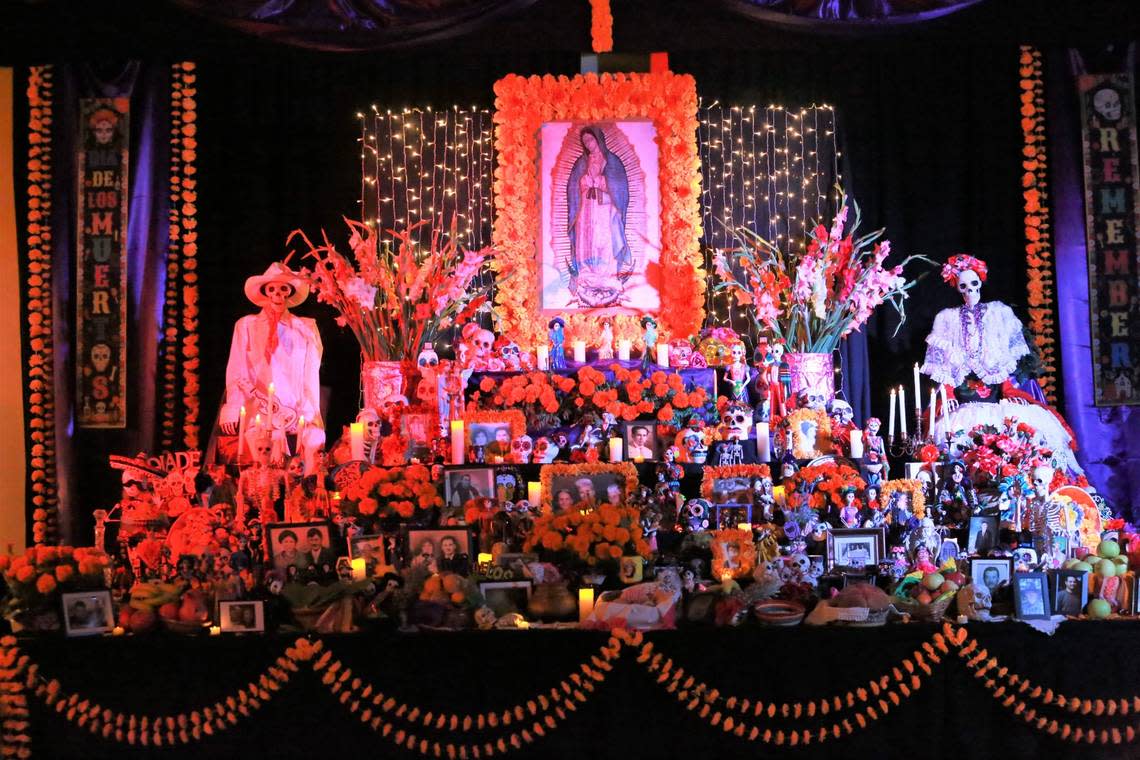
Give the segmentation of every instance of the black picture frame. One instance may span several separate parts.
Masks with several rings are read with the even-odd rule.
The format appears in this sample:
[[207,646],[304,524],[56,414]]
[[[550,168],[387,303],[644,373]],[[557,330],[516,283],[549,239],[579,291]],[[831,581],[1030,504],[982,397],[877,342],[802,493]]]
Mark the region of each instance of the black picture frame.
[[[474,553],[477,549],[471,528],[463,526],[450,526],[439,528],[404,528],[404,536],[405,556],[408,566],[413,569],[422,568],[432,573],[453,572],[465,577],[471,574],[475,559]],[[454,538],[458,544],[456,553],[453,559],[449,559],[444,556],[441,544],[445,538]],[[431,542],[431,553],[426,552],[425,542]]]
[[1052,616],[1048,577],[1045,572],[1033,572],[1019,573],[1015,572],[1012,577],[1011,584],[1013,588],[1013,594],[1015,617],[1021,620],[1048,619]]
[[265,621],[264,602],[260,600],[229,600],[218,602],[218,609],[217,616],[219,628],[222,633],[259,633],[265,631]]
[[[1075,617],[1082,614],[1089,601],[1088,580],[1088,571],[1062,569],[1055,571],[1051,574],[1051,609],[1053,614],[1057,614]],[[1070,580],[1074,581],[1073,589],[1068,588]],[[1073,607],[1075,601],[1079,606]]]
[[[284,573],[287,580],[303,580],[302,576],[335,576],[335,564],[340,552],[334,549],[332,543],[333,537],[337,534],[330,523],[325,520],[301,523],[271,523],[265,526],[265,537],[270,566],[275,570]],[[310,537],[313,530],[321,535],[321,544],[315,564],[311,558]],[[287,543],[291,535],[294,542],[291,550]],[[328,574],[323,569],[325,564],[328,564]]]
[[[860,569],[870,567],[877,567],[885,555],[885,528],[838,528],[827,531],[826,548],[826,557],[829,571],[835,568],[847,568]],[[849,558],[850,554],[845,548],[856,544],[866,544],[867,557],[864,563],[860,565],[849,564],[841,560]]]

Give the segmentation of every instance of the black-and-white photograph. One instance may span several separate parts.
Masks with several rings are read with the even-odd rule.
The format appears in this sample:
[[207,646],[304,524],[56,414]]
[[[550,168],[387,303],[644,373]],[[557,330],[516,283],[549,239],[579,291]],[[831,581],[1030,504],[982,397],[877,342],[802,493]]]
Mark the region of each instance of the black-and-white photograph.
[[975,516],[970,518],[967,547],[967,553],[982,556],[986,555],[996,546],[997,538],[997,517]]
[[884,530],[880,528],[868,529],[864,527],[854,529],[834,529],[827,532],[827,546],[829,567],[859,568],[876,566],[884,556],[884,547],[885,539]]
[[462,508],[469,500],[479,498],[495,498],[495,477],[493,468],[448,469],[444,474],[445,490],[445,501],[449,507]]
[[422,567],[432,573],[454,573],[464,576],[469,575],[471,568],[471,548],[472,544],[470,532],[462,527],[448,529],[411,529],[407,530],[408,563],[413,568]]
[[636,421],[623,424],[623,436],[625,455],[625,460],[636,462],[640,461],[653,460],[657,458],[657,442],[655,426],[652,422],[640,422]]
[[993,559],[986,559],[976,558],[969,561],[970,579],[976,584],[983,586],[992,593],[1000,586],[1009,582],[1013,571],[1012,560],[1007,558]]
[[66,593],[62,595],[62,601],[65,629],[67,636],[95,635],[110,632],[114,626],[114,617],[112,599],[109,590]]
[[1052,609],[1055,614],[1070,616],[1080,616],[1088,602],[1088,571],[1060,570],[1052,574],[1053,594],[1053,605]]
[[499,617],[512,612],[526,614],[529,601],[532,591],[532,584],[530,580],[520,580],[518,581],[491,581],[479,583],[479,590],[484,599],[487,606]]
[[222,633],[264,632],[264,601],[220,601],[219,606],[219,625]]
[[1047,576],[1042,572],[1033,572],[1029,573],[1014,573],[1013,578],[1014,604],[1016,617],[1020,619],[1046,619],[1051,617]]
[[300,581],[335,577],[336,552],[331,548],[329,525],[325,522],[269,524],[266,528],[269,553],[274,569],[285,572],[287,579]]
[[482,422],[472,423],[467,426],[468,443],[469,451],[473,452],[472,460],[479,461],[478,456],[474,455],[477,450],[481,449],[483,457],[482,461],[487,463],[507,461],[511,454],[511,425],[509,421],[501,422]]
[[554,476],[551,481],[553,508],[555,512],[571,511],[575,505],[581,502],[594,505],[605,503],[620,505],[624,504],[626,493],[624,476],[616,472],[602,472],[589,474],[566,476]]

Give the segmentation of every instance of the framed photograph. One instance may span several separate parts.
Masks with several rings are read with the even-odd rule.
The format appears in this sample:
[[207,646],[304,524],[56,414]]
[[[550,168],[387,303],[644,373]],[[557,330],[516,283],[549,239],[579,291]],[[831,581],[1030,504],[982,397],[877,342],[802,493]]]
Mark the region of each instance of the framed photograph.
[[526,419],[520,411],[511,409],[498,411],[484,411],[469,413],[464,416],[464,427],[469,461],[491,464],[507,463],[512,461],[512,440],[526,434]]
[[306,577],[327,577],[335,575],[337,553],[331,547],[330,525],[326,522],[268,524],[265,529],[268,552],[273,568],[285,573],[287,578],[300,580]]
[[946,561],[952,559],[956,560],[960,551],[957,538],[944,538],[940,546],[936,563],[938,566],[942,566]]
[[985,556],[996,546],[997,540],[998,518],[993,516],[971,516],[969,524],[967,550],[968,554]]
[[711,466],[704,466],[701,488],[701,496],[714,504],[751,505],[756,501],[757,494],[772,492],[771,472],[768,465]]
[[218,613],[220,630],[224,633],[238,633],[261,632],[265,631],[264,608],[264,601],[243,600],[241,601],[220,601]]
[[985,586],[993,594],[997,588],[1010,582],[1013,571],[1013,560],[1009,558],[997,558],[989,559],[975,558],[970,560],[969,567],[971,581]]
[[1020,619],[1047,619],[1051,617],[1049,599],[1048,576],[1042,572],[1030,572],[1028,573],[1014,573],[1012,581],[1015,611],[1015,616]]
[[532,584],[530,580],[514,580],[512,581],[488,581],[479,583],[479,590],[487,605],[500,617],[511,612],[526,614],[532,591]]
[[711,529],[734,529],[746,523],[750,526],[752,522],[752,512],[753,508],[751,504],[712,504],[709,524]]
[[625,460],[636,462],[657,459],[657,449],[656,426],[650,422],[635,421],[624,423],[622,432]]
[[703,300],[690,298],[692,293],[704,291],[698,255],[699,221],[697,194],[677,191],[700,182],[695,135],[696,91],[692,77],[666,72],[574,77],[568,81],[509,75],[495,84],[501,105],[494,114],[500,192],[495,195],[496,218],[513,220],[510,225],[497,225],[493,239],[498,259],[519,274],[509,287],[496,292],[495,307],[507,331],[527,346],[546,339],[546,324],[555,314],[566,319],[566,341],[595,338],[602,318],[612,319],[614,338],[643,342],[639,316],[653,314],[663,334],[688,335],[698,331],[703,318]]
[[471,551],[473,545],[470,529],[453,527],[441,529],[407,529],[407,558],[411,568],[423,567],[434,573],[452,572],[464,576],[470,575],[472,562]]
[[858,568],[876,567],[885,554],[885,530],[881,528],[857,528],[853,529],[832,529],[827,532],[827,552],[829,568]]
[[1023,564],[1030,568],[1035,568],[1039,561],[1037,550],[1033,547],[1020,546],[1013,550],[1014,559],[1016,564]]
[[110,632],[115,625],[112,599],[109,589],[84,592],[74,592],[62,594],[63,617],[67,636],[95,635]]
[[377,578],[382,576],[382,568],[392,564],[388,560],[386,552],[386,536],[381,534],[355,536],[349,539],[348,546],[350,560],[360,558],[365,559],[365,578]]
[[1080,616],[1088,602],[1088,571],[1058,570],[1052,576],[1053,603],[1052,608],[1053,613],[1068,616]]
[[469,468],[447,469],[444,474],[445,496],[445,502],[447,506],[462,510],[468,500],[476,498],[495,498],[495,472],[493,468],[487,467]]
[[713,579],[719,581],[728,578],[742,578],[751,574],[755,568],[757,560],[757,551],[751,530],[724,529],[713,531],[711,543]]
[[438,410],[433,410],[422,408],[405,408],[399,416],[399,431],[401,436],[407,443],[406,455],[409,461],[413,459],[418,459],[422,462],[430,461],[431,448],[432,440],[440,435],[440,420]]
[[638,483],[638,472],[631,462],[613,463],[555,464],[543,466],[541,472],[543,502],[546,509],[556,512],[572,511],[576,505],[583,502],[595,505],[605,503],[618,505],[625,504],[633,495]]

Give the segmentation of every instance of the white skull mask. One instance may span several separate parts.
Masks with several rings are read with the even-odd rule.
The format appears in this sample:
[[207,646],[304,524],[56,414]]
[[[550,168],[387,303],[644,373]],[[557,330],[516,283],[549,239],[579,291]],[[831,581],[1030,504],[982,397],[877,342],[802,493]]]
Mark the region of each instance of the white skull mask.
[[111,350],[108,344],[102,343],[97,343],[91,348],[90,355],[92,363],[96,372],[100,373],[104,373],[108,368],[111,356]]
[[480,329],[473,334],[469,346],[471,354],[476,360],[485,360],[491,356],[492,348],[494,341],[494,336],[492,332],[484,329]]
[[691,365],[692,347],[688,340],[677,340],[670,343],[670,361],[673,366],[677,368],[687,368]]
[[974,306],[978,304],[980,299],[981,280],[977,273],[972,270],[968,269],[959,274],[956,287],[964,302],[968,306]]
[[752,410],[742,405],[731,405],[724,410],[723,422],[728,429],[727,435],[730,439],[741,440],[747,440],[752,426]]
[[811,561],[807,555],[802,553],[796,553],[789,558],[789,562],[799,574],[801,578],[808,576],[811,568]]
[[1047,498],[1051,489],[1051,485],[1055,472],[1054,468],[1050,466],[1039,466],[1034,468],[1032,480],[1034,493],[1038,498],[1043,500]]
[[533,439],[528,435],[523,435],[514,439],[511,444],[513,458],[516,463],[529,463],[534,449]]
[[1095,111],[1107,121],[1111,122],[1115,122],[1119,120],[1121,115],[1121,102],[1120,97],[1116,90],[1107,87],[1095,92],[1093,99],[1093,106]]
[[841,399],[834,399],[831,404],[830,414],[833,425],[841,425],[846,426],[852,423],[854,415],[853,409],[849,403]]

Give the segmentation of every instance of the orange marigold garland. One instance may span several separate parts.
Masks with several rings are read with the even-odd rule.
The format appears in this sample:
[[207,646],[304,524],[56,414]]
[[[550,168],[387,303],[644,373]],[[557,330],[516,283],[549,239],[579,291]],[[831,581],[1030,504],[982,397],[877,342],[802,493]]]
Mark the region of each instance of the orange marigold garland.
[[54,356],[52,298],[51,214],[52,210],[52,122],[53,72],[51,66],[30,67],[26,94],[29,108],[28,139],[27,279],[26,320],[28,326],[27,395],[27,425],[29,440],[28,476],[31,484],[32,520],[32,539],[35,544],[54,543],[58,537],[58,500],[55,439]]
[[524,543],[524,551],[539,550],[552,553],[567,553],[576,559],[592,566],[600,562],[612,562],[624,556],[636,554],[648,560],[653,552],[644,538],[640,523],[640,511],[636,508],[602,504],[594,509],[582,502],[573,512],[545,514],[536,519],[534,528]]
[[[537,300],[539,267],[535,251],[540,229],[539,210],[534,199],[539,198],[537,136],[543,123],[557,121],[651,119],[657,134],[661,207],[661,256],[659,321],[662,337],[695,335],[703,322],[705,282],[699,239],[701,232],[698,202],[701,182],[700,163],[696,145],[697,99],[695,80],[689,75],[664,73],[592,74],[569,77],[508,75],[495,83],[496,109],[494,114],[497,158],[495,176],[494,270],[515,272],[515,283],[496,292],[495,307],[504,329],[516,336],[521,346],[530,347],[547,343],[546,319],[541,317]],[[600,329],[599,317],[580,313],[566,313],[565,339],[568,343],[578,338],[593,341]],[[629,339],[639,346],[643,343],[638,314],[621,314],[613,318],[614,340]]]
[[183,118],[182,99],[181,64],[174,64],[171,69],[171,93],[169,177],[169,238],[166,259],[166,269],[163,314],[162,355],[162,394],[160,406],[162,413],[160,445],[164,450],[173,450],[176,434],[176,391],[177,379],[176,372],[179,337],[179,314],[178,281],[181,271],[182,228],[179,201],[182,180],[181,137],[180,132]]
[[613,19],[609,0],[590,0],[591,10],[591,40],[593,53],[607,53],[613,50]]
[[180,130],[182,176],[179,201],[182,235],[182,346],[182,369],[183,445],[189,449],[198,449],[200,432],[199,415],[200,410],[199,351],[199,293],[197,267],[197,227],[196,130],[197,126],[196,103],[196,63],[187,61],[181,64],[182,107],[182,122]]
[[1048,166],[1046,150],[1045,107],[1042,54],[1036,47],[1022,46],[1019,60],[1021,129],[1023,133],[1022,180],[1025,246],[1027,266],[1029,327],[1042,360],[1042,375],[1038,380],[1049,403],[1056,403],[1056,382],[1057,362],[1054,308],[1056,288],[1053,267],[1050,212],[1048,202]]
[[803,467],[785,483],[787,501],[789,508],[796,509],[805,505],[817,510],[826,510],[829,503],[837,509],[844,507],[843,492],[849,488],[855,488],[857,493],[861,495],[866,487],[866,483],[855,469],[847,465],[833,462],[827,462],[820,465]]

